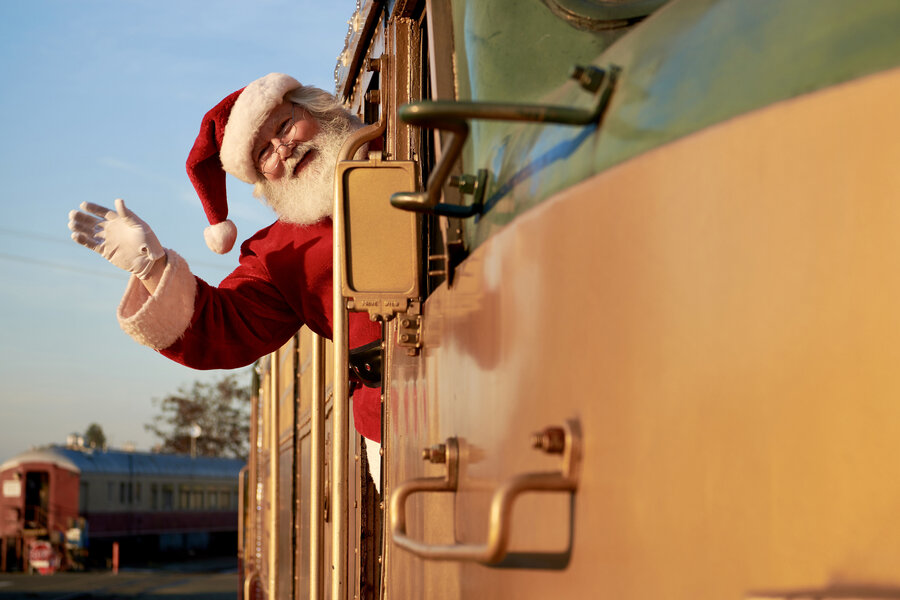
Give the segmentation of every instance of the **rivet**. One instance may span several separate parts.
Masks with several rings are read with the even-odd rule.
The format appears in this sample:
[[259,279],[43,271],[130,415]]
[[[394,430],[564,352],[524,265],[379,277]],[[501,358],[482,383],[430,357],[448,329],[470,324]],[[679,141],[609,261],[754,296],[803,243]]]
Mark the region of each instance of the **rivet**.
[[585,66],[577,65],[571,70],[571,78],[577,80],[580,86],[587,91],[594,93],[599,90],[607,73],[604,70],[592,65]]

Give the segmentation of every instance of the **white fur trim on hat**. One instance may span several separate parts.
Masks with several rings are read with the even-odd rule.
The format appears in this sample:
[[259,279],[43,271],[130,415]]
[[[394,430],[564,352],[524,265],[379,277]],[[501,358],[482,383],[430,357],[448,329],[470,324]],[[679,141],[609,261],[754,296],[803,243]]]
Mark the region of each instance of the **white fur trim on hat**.
[[235,242],[237,235],[237,230],[235,224],[230,220],[226,220],[209,226],[204,229],[204,238],[208,247],[213,251],[219,254],[225,254],[231,250]]
[[220,152],[220,158],[223,169],[247,183],[255,183],[259,178],[252,155],[253,142],[260,128],[273,108],[282,102],[285,94],[301,85],[295,78],[279,73],[270,73],[246,86],[235,102],[225,127]]

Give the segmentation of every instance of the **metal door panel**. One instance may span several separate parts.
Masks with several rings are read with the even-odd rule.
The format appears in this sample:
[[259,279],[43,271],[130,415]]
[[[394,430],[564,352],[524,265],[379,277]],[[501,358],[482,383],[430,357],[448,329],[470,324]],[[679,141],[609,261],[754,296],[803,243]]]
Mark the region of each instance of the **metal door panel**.
[[[475,564],[423,561],[395,548],[392,552],[391,597],[429,590],[437,597],[547,597],[558,593],[623,598],[762,598],[765,590],[826,590],[844,585],[859,591],[900,588],[900,522],[896,517],[900,485],[890,458],[900,452],[900,239],[900,125],[894,102],[900,95],[900,72],[892,71],[787,101],[718,125],[634,159],[574,187],[525,214],[481,246],[460,266],[453,289],[441,288],[425,302],[421,358],[397,357],[392,374],[387,437],[392,454],[390,482],[442,473],[442,466],[420,463],[421,448],[457,435],[461,441],[460,490],[452,510],[429,496],[409,500],[410,535],[444,542],[478,540],[486,492],[517,473],[554,468],[560,459],[530,449],[529,433],[574,417],[582,426],[584,459],[573,505],[549,497],[516,505],[514,549],[551,553],[564,536],[557,523],[569,523],[571,549],[562,562],[523,563],[504,570]],[[428,582],[446,582],[458,574],[458,587]]]

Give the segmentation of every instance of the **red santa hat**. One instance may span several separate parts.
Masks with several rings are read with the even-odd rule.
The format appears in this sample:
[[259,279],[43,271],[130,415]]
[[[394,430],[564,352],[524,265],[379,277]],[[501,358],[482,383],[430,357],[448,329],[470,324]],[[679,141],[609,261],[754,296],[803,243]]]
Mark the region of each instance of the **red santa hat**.
[[234,223],[228,219],[225,173],[229,173],[248,183],[254,183],[260,179],[252,154],[252,146],[257,133],[273,108],[282,102],[286,93],[301,86],[295,78],[279,73],[271,73],[228,95],[204,116],[199,133],[189,154],[186,165],[189,177],[201,201],[210,224],[204,231],[204,237],[208,246],[215,252],[222,254],[227,253],[233,247],[237,233]]

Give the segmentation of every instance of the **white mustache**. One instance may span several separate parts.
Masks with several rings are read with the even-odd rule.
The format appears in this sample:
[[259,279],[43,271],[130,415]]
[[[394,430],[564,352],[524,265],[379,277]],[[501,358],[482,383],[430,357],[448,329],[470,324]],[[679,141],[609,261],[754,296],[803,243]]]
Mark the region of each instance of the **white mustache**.
[[298,163],[305,157],[308,152],[317,148],[317,144],[315,144],[313,140],[310,140],[299,144],[294,148],[290,156],[284,161],[285,167],[285,171],[283,178],[290,177]]

